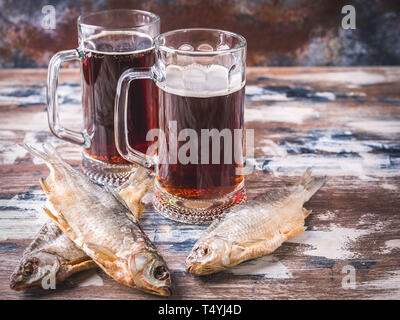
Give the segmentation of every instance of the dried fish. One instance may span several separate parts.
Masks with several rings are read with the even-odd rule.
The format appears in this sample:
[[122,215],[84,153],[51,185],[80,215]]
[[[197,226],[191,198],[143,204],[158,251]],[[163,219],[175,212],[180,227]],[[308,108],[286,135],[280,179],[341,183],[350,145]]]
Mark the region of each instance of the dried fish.
[[15,290],[23,290],[40,286],[47,276],[53,273],[56,283],[61,282],[75,273],[97,267],[97,266],[82,250],[78,249],[70,239],[50,220],[41,229],[33,241],[24,252],[21,260],[18,266],[12,274],[10,281],[10,287]]
[[[27,145],[23,145],[31,154],[44,160],[50,169],[50,175],[45,179],[41,179],[41,184],[51,206],[47,205],[44,209],[66,235],[99,266],[109,275],[122,284],[142,290],[149,293],[166,296],[171,295],[171,283],[170,274],[164,260],[158,253],[154,246],[140,227],[137,220],[119,194],[111,188],[108,192],[93,183],[84,175],[74,169],[62,160],[53,147],[49,145],[43,145],[43,152]],[[149,173],[146,178],[147,187],[143,187],[143,191],[148,191],[152,186],[154,179]]]
[[304,226],[305,218],[312,212],[303,208],[304,204],[325,184],[326,178],[311,178],[311,169],[308,169],[303,176],[298,184],[294,186],[278,190],[255,198],[242,205],[233,208],[222,215],[218,220],[214,221],[197,242],[186,260],[186,270],[190,273],[200,275],[211,274],[232,267],[244,261],[260,257],[273,252],[284,242],[290,238],[302,232],[307,228]]
[[119,194],[128,206],[130,210],[134,215],[137,220],[140,220],[142,214],[144,210],[144,206],[142,202],[143,197],[151,190],[153,189],[154,179],[148,171],[142,167],[138,167],[135,172],[130,177],[126,182],[117,189]]
[[[47,277],[52,271],[55,278],[56,283],[60,283],[75,273],[86,270],[98,267],[85,252],[75,246],[75,245],[60,229],[53,221],[46,222],[23,254],[23,256],[14,272],[12,274],[10,280],[10,287],[15,290],[25,290],[34,288],[42,285],[42,281],[47,279]],[[117,190],[128,205],[135,217],[139,220],[143,211],[143,206],[141,200],[148,190],[152,182],[147,180],[147,171],[143,168],[139,167],[134,174],[132,174],[128,181]]]

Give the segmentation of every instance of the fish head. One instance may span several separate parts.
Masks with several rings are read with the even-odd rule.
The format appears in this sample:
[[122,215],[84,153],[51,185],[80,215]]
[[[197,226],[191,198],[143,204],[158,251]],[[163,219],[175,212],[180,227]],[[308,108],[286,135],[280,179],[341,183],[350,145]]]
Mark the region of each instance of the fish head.
[[194,274],[203,275],[209,274],[226,269],[230,263],[230,253],[232,245],[230,241],[216,237],[201,241],[196,244],[189,255],[186,260],[186,268],[187,272]]
[[27,256],[22,259],[20,263],[18,268],[12,273],[10,280],[10,288],[14,290],[23,290],[40,285],[45,278],[52,273],[56,276],[60,266],[60,264],[56,256],[50,253],[42,252],[38,252]]
[[133,286],[149,293],[164,296],[171,296],[171,276],[166,264],[162,257],[158,254],[156,250],[144,244],[141,249],[130,256],[129,263],[129,268],[132,278]]

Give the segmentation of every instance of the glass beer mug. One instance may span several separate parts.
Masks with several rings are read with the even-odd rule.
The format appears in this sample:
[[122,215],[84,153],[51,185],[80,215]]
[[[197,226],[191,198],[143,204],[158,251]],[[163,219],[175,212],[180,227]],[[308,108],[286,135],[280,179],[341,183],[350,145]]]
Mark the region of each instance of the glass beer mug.
[[[155,62],[154,37],[159,34],[160,24],[160,18],[156,15],[148,12],[137,10],[110,10],[81,16],[78,20],[79,49],[58,52],[51,60],[48,71],[48,121],[51,132],[59,138],[83,146],[82,169],[95,182],[117,186],[126,180],[132,169],[132,164],[120,156],[115,146],[114,119],[114,105],[117,82],[123,72],[133,67],[151,67]],[[57,93],[60,63],[73,60],[81,61],[82,104],[84,128],[83,132],[76,132],[61,126],[59,118],[59,107],[57,101]],[[157,117],[154,98],[155,88],[154,83],[149,80],[137,80],[129,93],[133,98],[128,100],[127,116],[131,125],[129,142],[138,150],[146,152],[148,146],[145,138],[148,130],[157,127]]]
[[[197,224],[210,222],[227,208],[245,200],[244,177],[240,172],[243,165],[244,109],[246,66],[246,40],[241,36],[230,32],[210,29],[185,29],[165,33],[155,38],[156,62],[153,67],[139,69],[133,68],[125,72],[119,80],[116,99],[115,122],[117,148],[124,159],[154,170],[156,178],[154,204],[157,211],[167,217],[180,222]],[[145,155],[129,143],[130,131],[132,127],[128,115],[127,93],[136,84],[131,82],[138,79],[152,79],[156,85],[157,108],[159,129],[148,133],[147,139],[154,143]]]

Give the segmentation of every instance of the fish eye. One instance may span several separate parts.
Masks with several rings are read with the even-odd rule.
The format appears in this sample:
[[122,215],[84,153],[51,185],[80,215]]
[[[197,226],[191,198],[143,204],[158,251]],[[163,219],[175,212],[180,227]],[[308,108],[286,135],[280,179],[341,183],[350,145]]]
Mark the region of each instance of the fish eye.
[[36,269],[38,264],[38,260],[34,259],[27,261],[22,267],[21,265],[21,270],[24,276],[30,276],[34,273]]
[[169,278],[169,273],[167,269],[163,266],[159,266],[155,268],[154,273],[154,277],[158,280],[165,280]]
[[210,252],[209,251],[208,247],[199,247],[195,250],[202,256],[206,255]]

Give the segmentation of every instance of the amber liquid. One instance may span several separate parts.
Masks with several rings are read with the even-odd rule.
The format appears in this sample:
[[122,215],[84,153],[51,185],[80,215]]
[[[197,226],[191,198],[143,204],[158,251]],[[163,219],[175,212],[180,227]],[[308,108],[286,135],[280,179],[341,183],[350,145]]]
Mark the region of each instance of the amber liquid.
[[[226,195],[234,191],[243,180],[243,175],[236,175],[236,169],[242,166],[242,160],[235,164],[234,151],[232,147],[232,163],[224,164],[225,146],[221,138],[219,164],[212,164],[212,154],[211,138],[209,142],[209,153],[210,164],[201,164],[201,149],[200,145],[201,129],[216,129],[220,131],[224,129],[230,129],[233,138],[235,129],[243,129],[244,123],[244,101],[245,91],[244,87],[237,91],[226,95],[209,97],[190,97],[173,94],[158,88],[159,122],[160,129],[165,133],[167,147],[170,143],[169,138],[169,121],[176,121],[178,134],[182,129],[190,128],[195,130],[199,139],[198,158],[200,164],[179,164],[179,158],[176,164],[163,163],[159,164],[157,181],[164,190],[176,196],[188,199],[198,200],[205,199],[215,199]],[[159,158],[168,159],[167,154],[160,154],[160,152],[168,153],[168,148],[159,149]],[[187,142],[177,142],[178,149]]]
[[[84,45],[94,50],[85,49],[85,58],[82,64],[83,84],[83,103],[84,125],[91,140],[90,148],[86,149],[86,153],[92,158],[111,164],[129,164],[119,154],[115,146],[114,127],[114,104],[118,80],[123,72],[133,67],[151,67],[154,63],[155,57],[152,40],[148,37],[143,36],[139,33],[133,34],[115,33],[92,39]],[[128,106],[128,134],[130,143],[133,148],[145,153],[151,142],[146,142],[146,135],[149,130],[157,127],[157,116],[155,104],[155,86],[152,80],[137,80],[132,82],[129,93]]]

